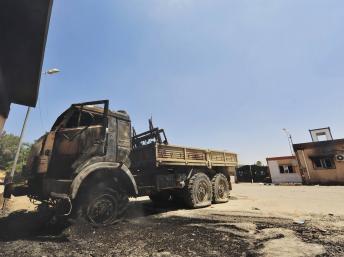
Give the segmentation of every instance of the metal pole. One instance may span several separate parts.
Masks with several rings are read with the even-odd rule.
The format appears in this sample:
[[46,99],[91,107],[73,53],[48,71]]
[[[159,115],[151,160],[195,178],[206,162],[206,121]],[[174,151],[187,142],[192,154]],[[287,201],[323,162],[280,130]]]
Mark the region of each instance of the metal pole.
[[253,183],[253,177],[251,165],[248,167],[250,167],[250,171],[251,179],[251,183]]
[[3,129],[6,119],[6,118],[1,115],[0,116],[0,136],[1,136]]
[[289,135],[291,136],[289,136],[291,144],[293,145],[292,135],[290,133]]
[[27,110],[26,114],[22,128],[21,132],[18,146],[14,161],[11,172],[9,180],[11,180],[8,182],[12,182],[13,181],[13,177],[16,169],[16,167],[18,160],[21,149],[23,138],[26,127],[27,121],[30,113],[31,107],[28,107]]
[[294,156],[294,154],[292,146],[293,144],[291,135],[289,134],[288,140],[290,149],[291,155]]
[[292,156],[294,156],[294,153],[292,147],[293,143],[291,134],[289,132],[286,128],[283,128],[283,130],[286,134],[288,139],[288,143],[290,150]]
[[[16,169],[16,166],[18,161],[21,148],[24,134],[26,127],[27,121],[30,113],[31,107],[28,107],[22,128],[21,132],[18,146],[14,161],[10,175],[10,176],[6,182],[5,187],[5,189],[7,185],[12,183],[13,181],[14,174]],[[7,200],[4,196],[3,201],[2,210],[4,210],[6,206],[6,202]]]

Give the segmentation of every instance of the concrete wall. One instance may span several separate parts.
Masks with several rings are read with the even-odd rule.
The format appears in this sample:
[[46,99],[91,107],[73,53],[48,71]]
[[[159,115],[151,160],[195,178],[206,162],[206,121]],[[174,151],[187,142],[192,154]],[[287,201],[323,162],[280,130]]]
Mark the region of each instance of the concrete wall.
[[344,184],[344,161],[338,161],[334,158],[335,169],[317,169],[314,167],[312,159],[310,157],[326,155],[330,155],[334,156],[337,154],[344,154],[344,144],[339,145],[335,144],[331,147],[318,147],[306,148],[302,150],[298,150],[296,153],[298,156],[301,163],[302,171],[303,171],[306,183],[313,184]]
[[[302,183],[302,180],[300,175],[299,172],[297,160],[293,159],[286,159],[282,160],[269,160],[267,161],[269,168],[271,176],[272,183]],[[280,173],[280,169],[279,168],[280,165],[284,165],[293,166],[293,171],[294,169],[295,173]]]

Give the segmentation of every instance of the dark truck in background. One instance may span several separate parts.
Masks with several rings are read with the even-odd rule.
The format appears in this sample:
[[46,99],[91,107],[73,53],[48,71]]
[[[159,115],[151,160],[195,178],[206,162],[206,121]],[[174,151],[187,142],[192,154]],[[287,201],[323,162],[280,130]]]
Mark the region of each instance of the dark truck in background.
[[234,172],[237,162],[237,155],[229,152],[208,150],[170,145],[163,129],[155,128],[150,119],[149,130],[138,135],[132,127],[129,115],[124,111],[109,111],[109,100],[98,101],[74,104],[57,118],[50,132],[38,139],[33,146],[26,165],[23,172],[27,178],[27,182],[21,185],[12,183],[5,186],[4,197],[26,195],[31,199],[62,209],[64,215],[82,216],[95,225],[109,225],[117,221],[126,211],[129,197],[148,196],[154,203],[165,203],[171,201],[181,201],[191,208],[197,208],[209,206],[213,203],[223,203],[228,201],[229,193],[231,189],[230,172]]

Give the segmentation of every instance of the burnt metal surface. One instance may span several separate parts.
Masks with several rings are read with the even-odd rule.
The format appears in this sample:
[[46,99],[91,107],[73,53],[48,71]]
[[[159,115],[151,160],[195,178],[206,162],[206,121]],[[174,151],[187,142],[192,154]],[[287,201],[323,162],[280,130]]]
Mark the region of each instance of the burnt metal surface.
[[[54,177],[67,178],[71,176],[78,167],[88,162],[94,157],[102,157],[102,160],[97,159],[98,162],[104,161],[119,162],[127,163],[130,147],[130,120],[128,115],[124,113],[112,112],[108,110],[108,100],[98,101],[74,104],[65,112],[59,117],[52,128],[56,133],[53,156],[51,162],[48,177]],[[96,105],[103,105],[102,109]]]
[[103,155],[102,130],[102,126],[98,125],[94,125],[96,126],[91,126],[86,129],[80,128],[63,129],[56,132],[53,154],[49,166],[49,171],[47,175],[50,177],[69,178],[74,170],[72,165],[76,162],[81,163],[95,156]]
[[[61,115],[57,119],[51,131],[37,141],[34,145],[30,154],[26,167],[27,173],[30,177],[30,182],[33,194],[46,198],[49,193],[56,185],[66,184],[57,181],[73,180],[78,174],[83,172],[76,187],[78,188],[87,175],[95,171],[106,170],[119,171],[118,174],[128,185],[129,190],[132,195],[137,194],[137,188],[134,180],[128,168],[125,168],[130,165],[129,156],[131,148],[131,126],[130,119],[126,112],[122,111],[115,112],[108,110],[108,100],[98,101],[74,104]],[[61,191],[59,186],[55,190]],[[129,188],[131,184],[133,188]]]
[[6,117],[8,113],[10,103],[16,103],[35,107],[37,99],[45,46],[51,11],[53,0],[0,0],[0,36],[1,34],[0,46],[0,114]]
[[105,173],[109,171],[115,176],[120,179],[123,186],[125,186],[129,196],[138,196],[138,188],[135,181],[134,177],[131,172],[124,164],[120,165],[119,163],[102,161],[102,162],[93,161],[92,164],[85,165],[85,166],[77,170],[77,176],[73,180],[71,187],[71,197],[73,200],[76,196],[79,188],[85,179],[91,174],[99,171],[98,175],[101,175],[101,173]]
[[139,148],[143,146],[148,145],[155,142],[160,144],[164,144],[167,145],[168,141],[165,133],[164,130],[153,126],[152,118],[150,119],[149,120],[149,130],[139,134],[136,134],[135,128],[134,130],[133,128],[133,133],[132,142],[133,148]]

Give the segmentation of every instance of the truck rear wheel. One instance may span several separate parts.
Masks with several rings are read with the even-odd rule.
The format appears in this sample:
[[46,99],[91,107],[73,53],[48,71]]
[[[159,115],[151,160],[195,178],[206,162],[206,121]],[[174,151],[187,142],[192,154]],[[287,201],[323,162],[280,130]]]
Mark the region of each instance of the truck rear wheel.
[[202,173],[197,173],[192,176],[189,180],[185,189],[185,191],[184,200],[188,207],[193,208],[197,208],[206,207],[211,205],[212,197],[212,189],[211,182],[209,178],[206,174],[201,172]]
[[212,200],[213,203],[223,203],[228,202],[229,196],[229,183],[227,179],[223,174],[219,173],[214,176],[211,182],[212,184],[212,189],[213,193]]
[[99,183],[95,185],[89,185],[85,190],[79,197],[79,204],[78,208],[79,214],[88,221],[94,225],[99,226],[106,226],[111,225],[119,221],[123,216],[127,208],[128,204],[128,196],[125,191],[115,187],[107,185],[103,183]]

